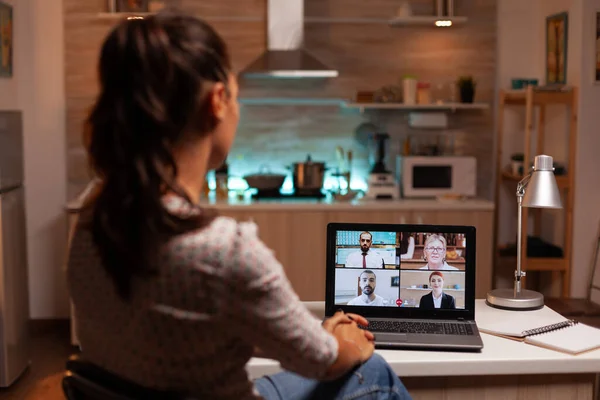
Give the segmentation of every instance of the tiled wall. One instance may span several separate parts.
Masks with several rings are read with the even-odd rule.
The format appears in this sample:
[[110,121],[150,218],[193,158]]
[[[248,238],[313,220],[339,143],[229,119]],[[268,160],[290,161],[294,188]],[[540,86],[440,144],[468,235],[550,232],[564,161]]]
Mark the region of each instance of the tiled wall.
[[[340,72],[340,77],[326,81],[295,81],[241,82],[241,96],[245,98],[352,98],[357,90],[373,90],[385,85],[398,83],[402,75],[409,73],[434,84],[450,84],[460,75],[472,74],[478,82],[476,101],[492,103],[494,99],[496,56],[496,0],[457,0],[455,14],[470,17],[465,25],[444,29],[419,26],[393,28],[382,22],[364,23],[305,23],[305,47],[323,61]],[[373,118],[391,134],[391,149],[393,153],[400,151],[402,140],[409,134],[432,134],[412,131],[407,126],[405,113],[397,111],[368,112],[364,114],[335,106],[242,105],[242,116],[237,138],[229,159],[232,174],[239,175],[257,171],[264,160],[268,160],[271,170],[281,172],[293,162],[304,160],[309,153],[314,160],[334,163],[336,145],[354,151],[353,184],[360,187],[368,172],[367,148],[355,137],[355,130],[363,122]],[[95,69],[99,47],[104,36],[118,20],[98,14],[104,10],[105,0],[64,0],[66,53],[66,78],[70,195],[89,179],[85,167],[85,155],[81,148],[81,122],[96,93]],[[182,8],[207,19],[224,36],[230,47],[236,70],[243,68],[266,49],[266,0],[178,0]],[[491,198],[493,162],[492,106],[487,112],[463,111],[450,115],[450,130],[454,133],[456,153],[476,155],[479,165],[478,194]],[[305,16],[310,17],[341,17],[387,19],[395,15],[398,0],[305,0]],[[433,0],[410,0],[414,14],[432,14]],[[230,17],[244,17],[244,21],[234,20]]]

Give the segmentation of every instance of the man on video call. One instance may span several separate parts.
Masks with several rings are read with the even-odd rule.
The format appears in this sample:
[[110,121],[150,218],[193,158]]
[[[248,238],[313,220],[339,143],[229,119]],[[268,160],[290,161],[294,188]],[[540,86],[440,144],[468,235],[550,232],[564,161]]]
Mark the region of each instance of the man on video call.
[[375,294],[376,282],[376,276],[374,272],[369,270],[365,270],[360,274],[359,279],[359,284],[362,290],[362,294],[359,296],[351,300],[347,303],[348,305],[367,306],[385,306],[383,297]]
[[361,233],[359,240],[360,247],[360,251],[353,252],[348,255],[345,265],[346,267],[367,268],[373,269],[385,267],[383,256],[378,251],[371,249],[372,241],[372,234],[367,231]]

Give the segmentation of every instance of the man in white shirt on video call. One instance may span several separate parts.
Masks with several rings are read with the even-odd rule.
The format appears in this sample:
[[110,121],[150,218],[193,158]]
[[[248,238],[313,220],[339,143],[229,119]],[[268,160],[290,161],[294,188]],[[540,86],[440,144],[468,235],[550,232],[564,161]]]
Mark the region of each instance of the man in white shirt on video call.
[[362,294],[359,296],[349,301],[346,305],[369,306],[384,306],[385,304],[384,298],[380,296],[375,294],[376,282],[376,276],[374,272],[369,270],[365,270],[360,274],[359,279],[359,284],[362,289]]
[[376,250],[371,249],[372,243],[372,234],[367,231],[360,233],[359,245],[360,243],[360,251],[353,252],[348,255],[346,262],[345,267],[366,268],[372,269],[383,268],[385,267],[383,255]]

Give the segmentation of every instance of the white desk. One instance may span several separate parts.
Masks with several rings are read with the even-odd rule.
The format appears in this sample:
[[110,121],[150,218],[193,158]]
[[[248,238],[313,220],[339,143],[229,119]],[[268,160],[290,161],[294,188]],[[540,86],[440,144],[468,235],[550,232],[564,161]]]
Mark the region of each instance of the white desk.
[[[593,399],[594,382],[600,370],[600,349],[598,350],[574,356],[503,338],[481,333],[485,348],[479,353],[396,350],[375,350],[386,359],[392,368],[401,378],[415,399],[426,398],[436,399],[441,398],[448,400],[456,398],[491,399]],[[252,379],[281,371],[279,362],[270,359],[252,358],[246,367]],[[324,302],[306,302],[307,306],[319,319],[324,316]],[[482,299],[476,302],[476,316],[485,311],[487,307]]]

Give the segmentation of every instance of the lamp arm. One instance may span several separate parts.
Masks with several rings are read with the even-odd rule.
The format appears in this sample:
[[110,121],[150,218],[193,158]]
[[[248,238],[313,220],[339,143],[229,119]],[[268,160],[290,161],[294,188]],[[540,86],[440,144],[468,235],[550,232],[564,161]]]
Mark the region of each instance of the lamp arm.
[[530,173],[518,182],[516,194],[517,198],[518,206],[518,216],[517,239],[517,268],[515,272],[514,292],[514,296],[517,298],[521,291],[521,278],[527,274],[521,269],[522,257],[522,201],[525,193],[525,189],[531,180],[532,174]]

